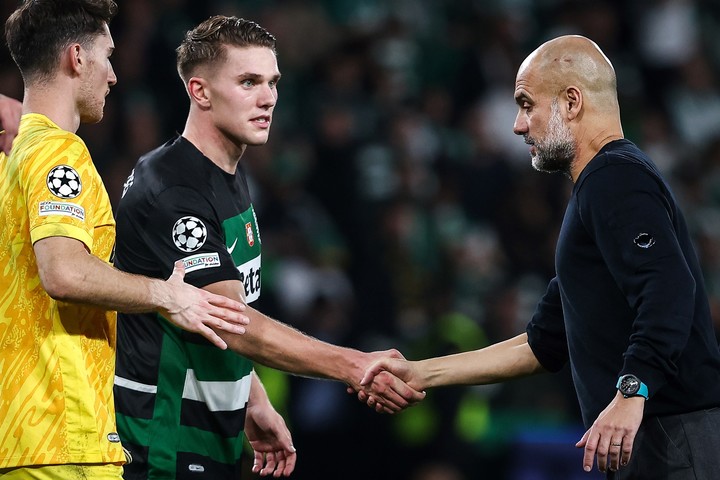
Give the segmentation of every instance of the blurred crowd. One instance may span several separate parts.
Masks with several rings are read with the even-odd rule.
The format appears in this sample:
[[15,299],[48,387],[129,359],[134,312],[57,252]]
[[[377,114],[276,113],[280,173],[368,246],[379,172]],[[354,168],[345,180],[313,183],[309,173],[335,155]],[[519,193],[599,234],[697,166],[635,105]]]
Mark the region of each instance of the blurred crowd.
[[[581,33],[597,42],[616,67],[625,136],[647,151],[672,184],[691,224],[720,333],[720,3],[716,0],[573,1],[569,0],[169,0],[119,0],[119,14],[110,26],[117,46],[112,61],[119,80],[108,99],[103,122],[80,128],[114,203],[119,200],[124,181],[139,156],[181,131],[189,102],[175,70],[174,51],[185,31],[212,14],[231,14],[255,20],[277,37],[282,81],[269,144],[247,150],[242,161],[249,175],[263,241],[263,288],[260,309],[321,339],[366,350],[394,347],[413,359],[478,348],[522,332],[554,271],[554,246],[571,182],[562,176],[541,174],[532,169],[527,146],[511,132],[516,111],[513,96],[515,74],[522,59],[543,41],[561,34]],[[591,478],[582,472],[580,455],[573,446],[583,432],[568,372],[520,380],[501,386],[444,388],[429,393],[425,403],[394,417],[377,415],[348,396],[340,384],[289,377],[263,368],[261,374],[278,408],[286,413],[300,457],[294,478],[449,480],[484,478],[517,480]],[[22,83],[5,47],[0,54],[0,92],[21,98]],[[15,8],[16,1],[2,0],[3,19]]]

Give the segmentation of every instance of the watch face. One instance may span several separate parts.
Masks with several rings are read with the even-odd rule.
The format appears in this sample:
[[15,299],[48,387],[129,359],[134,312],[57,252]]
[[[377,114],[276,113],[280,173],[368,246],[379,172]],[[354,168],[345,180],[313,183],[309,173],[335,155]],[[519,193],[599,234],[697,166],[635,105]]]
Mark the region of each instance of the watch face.
[[622,379],[619,391],[625,395],[634,395],[640,389],[640,384],[639,380],[635,377],[630,375],[625,375]]

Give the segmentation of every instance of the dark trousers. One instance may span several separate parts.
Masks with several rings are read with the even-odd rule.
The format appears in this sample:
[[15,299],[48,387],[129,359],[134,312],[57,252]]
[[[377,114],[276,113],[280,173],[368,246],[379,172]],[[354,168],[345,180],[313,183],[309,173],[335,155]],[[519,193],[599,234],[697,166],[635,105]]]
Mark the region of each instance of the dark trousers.
[[607,476],[608,480],[713,480],[720,479],[720,408],[716,408],[683,414],[648,418],[643,421],[635,439],[631,459],[628,465],[620,468],[618,472],[609,472]]

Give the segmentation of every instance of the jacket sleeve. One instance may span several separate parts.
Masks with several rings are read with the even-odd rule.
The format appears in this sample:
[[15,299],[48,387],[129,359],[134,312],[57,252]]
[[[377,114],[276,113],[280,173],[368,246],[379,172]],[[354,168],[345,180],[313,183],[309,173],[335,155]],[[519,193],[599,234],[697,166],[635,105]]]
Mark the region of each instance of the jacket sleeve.
[[677,374],[676,362],[683,350],[689,337],[694,312],[695,280],[686,262],[676,234],[674,201],[660,180],[642,166],[630,163],[608,165],[595,171],[586,179],[578,193],[580,212],[584,224],[595,241],[611,274],[635,315],[622,370],[619,374],[634,373],[646,383],[651,394],[658,390]]
[[557,278],[552,278],[544,295],[538,304],[535,312],[527,327],[528,343],[537,359],[544,368],[551,372],[557,372],[567,363],[569,356],[561,300]]

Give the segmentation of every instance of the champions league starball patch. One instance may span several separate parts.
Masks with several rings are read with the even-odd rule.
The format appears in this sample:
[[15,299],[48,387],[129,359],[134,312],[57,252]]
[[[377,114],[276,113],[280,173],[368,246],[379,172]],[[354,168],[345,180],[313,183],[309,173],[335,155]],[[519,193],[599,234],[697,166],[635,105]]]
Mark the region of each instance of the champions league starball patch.
[[79,196],[82,191],[82,186],[80,177],[76,170],[67,165],[58,165],[50,170],[46,179],[48,188],[53,195],[62,199],[70,199]]
[[202,221],[195,217],[191,216],[186,216],[181,218],[174,224],[172,234],[174,245],[183,252],[193,252],[199,249],[205,242],[207,238],[207,230]]

